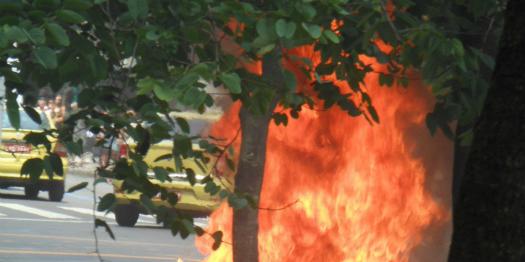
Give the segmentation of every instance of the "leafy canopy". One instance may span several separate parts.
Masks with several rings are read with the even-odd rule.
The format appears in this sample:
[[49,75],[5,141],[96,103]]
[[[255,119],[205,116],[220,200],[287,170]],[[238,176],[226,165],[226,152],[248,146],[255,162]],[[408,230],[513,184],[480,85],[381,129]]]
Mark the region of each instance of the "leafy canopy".
[[[141,191],[144,205],[154,210],[148,199],[158,194],[176,204],[176,198],[149,182],[146,175],[148,167],[143,158],[150,146],[164,139],[172,139],[176,150],[162,158],[173,160],[178,170],[185,172],[192,183],[204,183],[208,192],[228,199],[231,204],[239,208],[255,202],[220,188],[210,177],[198,182],[193,178],[195,171],[182,166],[182,158],[193,158],[204,167],[211,160],[201,151],[194,151],[192,144],[197,141],[208,154],[223,158],[227,149],[217,145],[212,138],[202,139],[189,136],[187,120],[171,118],[169,112],[179,110],[194,110],[203,112],[214,105],[217,92],[243,102],[255,115],[271,110],[270,103],[275,100],[286,110],[272,114],[275,123],[286,125],[289,117],[298,118],[303,107],[339,107],[351,116],[364,116],[371,122],[381,122],[372,101],[361,86],[365,74],[379,74],[379,83],[386,86],[406,85],[415,74],[431,85],[437,100],[436,106],[426,119],[431,133],[440,127],[448,136],[454,136],[448,124],[457,120],[470,124],[479,113],[487,89],[486,72],[492,70],[493,62],[489,48],[500,27],[501,3],[495,0],[462,1],[358,0],[223,1],[213,0],[5,0],[0,2],[0,74],[6,81],[9,118],[15,127],[19,126],[18,105],[15,94],[25,95],[25,105],[34,104],[36,90],[47,85],[57,90],[66,84],[83,86],[78,103],[81,110],[69,116],[61,130],[45,130],[34,145],[45,145],[47,135],[60,139],[72,153],[81,153],[81,141],[74,141],[72,133],[76,122],[82,120],[92,132],[105,132],[107,138],[114,137],[123,129],[138,143],[128,161],[119,161],[114,168],[99,171],[101,177],[124,179],[128,188]],[[284,61],[292,61],[310,77],[314,92],[298,92],[295,74],[282,65],[280,69],[286,83],[286,87],[276,87],[242,65],[259,61],[275,53]],[[191,233],[204,233],[192,226],[191,219],[181,215],[173,223],[172,232],[186,236]],[[311,46],[322,55],[319,62],[291,55],[287,50],[306,45]],[[377,72],[358,58],[360,54],[375,58],[388,69],[383,72]],[[361,93],[362,101],[352,100],[352,95],[333,84],[336,79],[347,83],[354,93]],[[26,169],[31,176],[37,176],[44,167],[39,160],[31,160],[36,167]],[[112,208],[114,197],[107,196],[100,201],[99,210]],[[169,169],[155,168],[156,178],[167,181]],[[381,41],[392,48],[386,52],[377,43]],[[147,126],[132,124],[144,122],[152,123]],[[314,98],[320,99],[322,104],[314,104]],[[214,234],[219,241],[222,234]],[[160,214],[167,211],[151,210]]]

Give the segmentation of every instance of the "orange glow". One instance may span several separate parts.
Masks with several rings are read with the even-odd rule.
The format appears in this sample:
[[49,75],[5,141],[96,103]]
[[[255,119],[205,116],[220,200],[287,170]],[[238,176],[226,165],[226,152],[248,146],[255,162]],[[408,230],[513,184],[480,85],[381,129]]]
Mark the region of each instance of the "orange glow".
[[[446,256],[446,240],[449,217],[448,204],[448,189],[443,189],[449,178],[445,175],[451,173],[451,161],[452,143],[441,136],[431,137],[424,124],[425,114],[431,110],[433,101],[427,88],[417,81],[412,81],[409,87],[379,87],[377,73],[371,73],[366,76],[364,88],[370,95],[380,118],[380,123],[372,125],[362,117],[352,118],[336,107],[326,111],[304,108],[298,120],[290,119],[287,127],[271,125],[269,135],[264,179],[260,207],[277,209],[295,203],[281,210],[259,210],[260,225],[259,240],[260,261],[267,262],[298,261],[443,261]],[[220,230],[225,232],[224,240],[231,243],[232,210],[225,204],[211,216],[208,232]],[[211,242],[208,236],[197,240],[198,249],[209,255],[205,261],[232,261],[230,244],[222,244],[217,251],[211,252]],[[216,135],[232,138],[239,125],[237,117],[240,104],[235,104],[226,117],[213,128]],[[290,51],[297,55],[311,58],[314,64],[319,63],[310,46]],[[298,76],[298,90],[312,92],[307,79],[299,70],[293,70]],[[384,71],[372,59],[361,57],[368,63],[374,64],[375,71]],[[343,92],[350,92],[348,86],[342,82],[336,82]],[[293,63],[289,62],[285,66],[293,69]],[[440,195],[439,190],[447,192]]]

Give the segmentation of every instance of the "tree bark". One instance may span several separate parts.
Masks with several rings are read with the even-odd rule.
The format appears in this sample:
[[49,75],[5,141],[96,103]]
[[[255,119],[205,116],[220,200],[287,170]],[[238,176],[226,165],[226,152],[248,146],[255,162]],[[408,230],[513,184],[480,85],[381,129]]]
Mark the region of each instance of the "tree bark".
[[[235,193],[246,193],[259,199],[263,180],[266,152],[266,144],[271,117],[277,103],[276,96],[270,103],[269,110],[262,115],[254,114],[244,105],[241,107],[239,115],[240,119],[242,136],[240,155],[237,173],[235,180]],[[248,207],[246,208],[234,210],[233,221],[233,261],[238,262],[255,262],[259,261],[258,250],[258,209]],[[280,52],[276,50],[268,54],[263,57],[263,79],[277,90],[284,86],[284,80],[280,65]]]
[[505,24],[491,84],[482,114],[474,130],[475,136],[460,187],[460,193],[453,219],[454,229],[449,257],[449,261],[525,261],[525,75],[523,71],[525,67],[525,17],[521,13],[525,6],[525,1],[510,0],[505,15]]

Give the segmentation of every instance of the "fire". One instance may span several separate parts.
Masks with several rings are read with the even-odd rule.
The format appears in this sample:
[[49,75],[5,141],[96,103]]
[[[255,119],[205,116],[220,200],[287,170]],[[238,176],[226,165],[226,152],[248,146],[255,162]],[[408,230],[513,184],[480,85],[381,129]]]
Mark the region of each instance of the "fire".
[[[447,192],[439,194],[448,183],[451,166],[452,143],[441,136],[431,137],[424,124],[425,114],[431,110],[433,101],[427,88],[415,79],[408,88],[398,87],[381,87],[378,83],[378,74],[371,73],[366,76],[364,87],[370,95],[381,120],[380,124],[372,125],[362,117],[353,118],[336,108],[325,111],[304,108],[298,120],[290,120],[287,127],[271,124],[261,201],[259,243],[260,261],[444,261],[446,256],[446,242],[449,217]],[[207,261],[231,261],[231,234],[232,210],[225,204],[211,216],[209,231],[223,230],[225,241],[217,251],[211,252],[210,239],[205,237],[198,239],[197,246],[208,255]],[[216,124],[214,132],[232,138],[239,125],[237,117],[239,105],[235,104],[224,120]],[[308,55],[308,49],[302,49],[303,55]],[[342,82],[337,84],[343,89],[347,89]],[[374,69],[381,70],[380,65],[374,65]]]

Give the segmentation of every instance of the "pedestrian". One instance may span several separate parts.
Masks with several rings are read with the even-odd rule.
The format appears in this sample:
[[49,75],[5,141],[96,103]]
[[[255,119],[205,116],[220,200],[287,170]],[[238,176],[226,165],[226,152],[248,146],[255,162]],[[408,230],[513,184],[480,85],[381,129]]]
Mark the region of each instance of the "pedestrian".
[[56,128],[60,128],[62,125],[65,119],[65,107],[63,104],[62,96],[61,95],[57,95],[54,102],[55,106],[53,110],[54,116],[54,120]]
[[42,97],[38,99],[37,104],[37,109],[42,112],[46,112],[48,109],[46,102],[46,100]]

